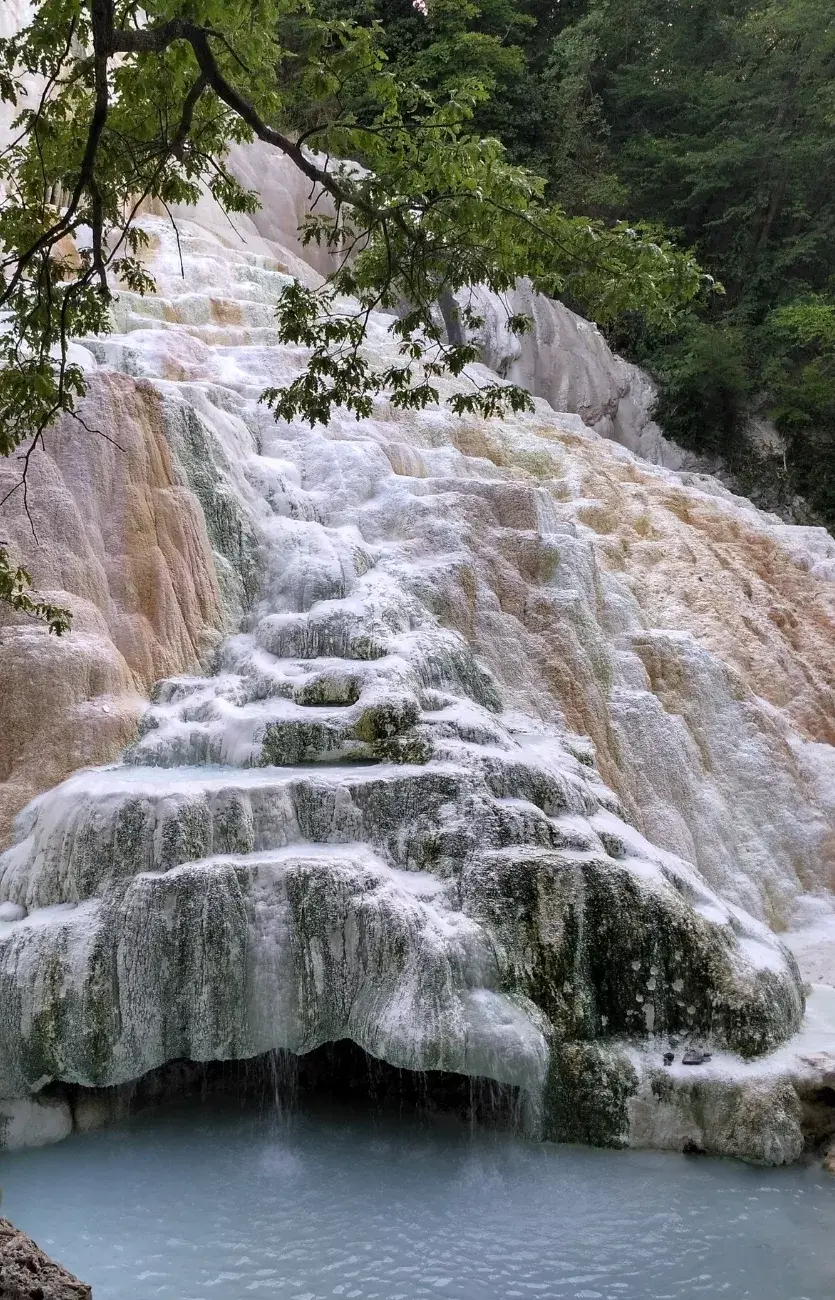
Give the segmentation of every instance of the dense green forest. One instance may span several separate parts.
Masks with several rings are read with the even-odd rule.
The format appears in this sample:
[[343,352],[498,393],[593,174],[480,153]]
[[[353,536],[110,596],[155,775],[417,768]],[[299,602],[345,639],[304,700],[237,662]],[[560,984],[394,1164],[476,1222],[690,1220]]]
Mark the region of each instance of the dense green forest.
[[[702,266],[717,279],[721,291],[703,294],[670,328],[651,326],[639,315],[625,314],[606,326],[612,345],[652,371],[660,386],[658,417],[669,436],[700,452],[722,455],[743,487],[774,508],[789,507],[799,494],[831,527],[835,522],[835,9],[830,0],[445,0],[431,0],[426,16],[408,0],[354,0],[346,12],[361,22],[381,22],[383,46],[399,73],[440,90],[471,76],[491,91],[477,113],[477,128],[502,140],[512,158],[546,177],[550,199],[570,212],[651,225],[696,251]],[[763,445],[751,432],[762,419],[773,419],[786,441],[785,455]],[[323,12],[336,13],[335,0],[318,0]]]

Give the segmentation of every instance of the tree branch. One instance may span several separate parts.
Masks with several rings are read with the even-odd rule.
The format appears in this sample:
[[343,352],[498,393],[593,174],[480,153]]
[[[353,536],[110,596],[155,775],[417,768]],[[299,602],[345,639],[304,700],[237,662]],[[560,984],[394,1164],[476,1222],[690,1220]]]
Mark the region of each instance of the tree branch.
[[177,40],[185,40],[190,44],[207,86],[248,125],[257,137],[284,152],[303,174],[341,201],[353,206],[376,223],[386,214],[339,183],[332,173],[320,168],[306,156],[301,146],[289,137],[265,123],[255,108],[224,76],[210,47],[209,38],[215,36],[228,44],[222,36],[211,29],[183,19],[174,19],[164,24],[139,31],[122,30],[112,33],[111,53],[162,53]]

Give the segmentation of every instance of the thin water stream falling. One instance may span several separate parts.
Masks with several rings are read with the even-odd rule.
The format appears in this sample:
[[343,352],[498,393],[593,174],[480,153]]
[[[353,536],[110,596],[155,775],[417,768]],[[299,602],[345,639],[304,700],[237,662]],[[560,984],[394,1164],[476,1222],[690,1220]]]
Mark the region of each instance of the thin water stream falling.
[[416,1300],[426,1297],[467,1300],[688,1300],[712,1296],[738,1300],[827,1300],[835,1293],[834,1186],[816,1166],[764,1171],[727,1161],[527,1143],[509,1132],[464,1121],[450,1113],[341,1105],[320,1095],[289,1111],[225,1100],[173,1104],[107,1129],[74,1136],[59,1146],[3,1157],[4,1212],[93,1287],[95,1300],[240,1300],[260,1296],[283,1300]]

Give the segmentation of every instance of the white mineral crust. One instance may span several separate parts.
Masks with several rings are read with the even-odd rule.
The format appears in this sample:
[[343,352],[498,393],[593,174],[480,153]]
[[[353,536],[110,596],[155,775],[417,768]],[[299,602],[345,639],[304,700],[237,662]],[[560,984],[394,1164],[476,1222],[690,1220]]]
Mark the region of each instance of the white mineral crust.
[[[297,219],[301,197],[285,165],[256,150],[237,159],[242,174],[263,177],[264,213],[233,232],[206,204],[176,222],[146,215],[157,295],[119,294],[112,337],[84,341],[93,407],[135,441],[129,493],[114,462],[85,482],[61,456],[61,499],[90,494],[78,530],[96,532],[96,572],[107,573],[73,670],[72,710],[84,737],[106,734],[109,757],[130,734],[129,689],[139,690],[176,636],[175,662],[193,669],[160,682],[123,762],[82,770],[28,804],[0,861],[0,1094],[20,1109],[53,1081],[93,1086],[124,1084],[169,1061],[244,1058],[279,1047],[299,1052],[345,1037],[395,1065],[484,1076],[520,1088],[546,1136],[710,1149],[775,1163],[796,1157],[803,1139],[802,1094],[830,1068],[802,1064],[823,1031],[803,1025],[802,981],[791,953],[768,927],[829,923],[835,800],[831,658],[835,543],[818,529],[790,529],[704,478],[649,464],[584,424],[613,434],[632,389],[592,410],[603,341],[551,304],[576,353],[588,345],[587,386],[562,384],[542,331],[536,377],[495,355],[494,363],[557,403],[567,394],[584,419],[538,401],[535,413],[498,421],[458,420],[444,407],[403,414],[381,402],[364,422],[338,411],[327,428],[275,423],[258,396],[302,372],[305,355],[277,342],[273,305],[292,274],[316,284],[319,272],[282,226]],[[155,528],[152,567],[107,540],[137,500]],[[712,1062],[657,1072],[669,1036],[711,1044]],[[393,356],[387,318],[374,318],[367,347],[378,362]],[[46,639],[13,639],[22,666],[53,652]],[[49,772],[71,773],[77,749],[48,743]],[[124,616],[146,590],[164,591],[164,611]],[[821,962],[820,943],[791,939],[799,954]],[[143,648],[141,672],[129,660],[137,639]],[[465,383],[495,377],[476,365]]]

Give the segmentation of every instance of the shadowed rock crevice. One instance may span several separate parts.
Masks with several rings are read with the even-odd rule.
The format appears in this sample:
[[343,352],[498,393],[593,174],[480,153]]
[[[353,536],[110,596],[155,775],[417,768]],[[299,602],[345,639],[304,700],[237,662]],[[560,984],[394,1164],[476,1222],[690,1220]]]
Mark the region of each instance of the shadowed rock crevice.
[[224,1104],[259,1109],[267,1120],[322,1105],[342,1107],[375,1114],[416,1118],[449,1115],[466,1122],[508,1128],[534,1136],[537,1117],[528,1111],[519,1089],[488,1079],[441,1071],[416,1072],[397,1068],[369,1055],[350,1040],[340,1040],[300,1056],[287,1052],[272,1052],[246,1060],[199,1063],[175,1060],[130,1084],[100,1089],[58,1084],[50,1092],[71,1110],[75,1130],[87,1131],[118,1122],[166,1104],[185,1102],[196,1105],[222,1100]]

